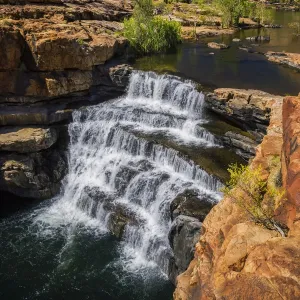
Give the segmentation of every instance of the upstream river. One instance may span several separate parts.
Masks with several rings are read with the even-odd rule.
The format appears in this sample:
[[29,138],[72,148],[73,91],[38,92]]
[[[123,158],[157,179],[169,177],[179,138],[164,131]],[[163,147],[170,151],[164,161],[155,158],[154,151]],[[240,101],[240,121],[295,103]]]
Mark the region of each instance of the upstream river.
[[[240,31],[233,36],[205,39],[198,43],[183,44],[176,53],[139,59],[134,67],[140,69],[177,74],[183,78],[141,71],[133,74],[126,94],[120,98],[74,112],[73,121],[69,126],[71,142],[69,149],[69,172],[64,181],[61,193],[55,198],[39,203],[34,203],[20,211],[6,211],[1,205],[0,227],[0,299],[68,299],[76,300],[91,299],[112,300],[116,299],[133,300],[171,300],[174,287],[167,278],[168,260],[173,255],[167,239],[171,224],[169,205],[178,193],[191,188],[214,202],[219,202],[221,182],[214,175],[207,172],[200,158],[194,159],[185,154],[187,148],[200,156],[215,153],[215,157],[207,156],[206,161],[210,159],[211,164],[220,161],[224,164],[221,168],[238,159],[230,150],[222,148],[212,133],[207,131],[205,125],[213,120],[203,106],[204,96],[200,89],[189,78],[203,85],[203,89],[217,87],[255,88],[278,94],[297,94],[300,88],[300,74],[290,69],[269,63],[264,56],[241,51],[231,42],[232,38],[258,35],[257,30]],[[299,40],[293,38],[288,28],[270,29],[263,33],[271,35],[271,42],[255,46],[261,51],[273,50],[300,51]],[[117,211],[126,211],[134,220],[126,229],[121,241],[109,234],[108,227],[109,217]],[[211,40],[228,42],[231,46],[230,50],[214,51],[207,48],[206,43]],[[299,20],[299,13],[276,13],[276,22],[285,25],[292,20]],[[8,197],[13,204],[12,197],[1,193],[1,197]]]
[[[258,52],[277,51],[283,51],[296,53],[300,53],[300,36],[293,35],[293,31],[288,26],[289,23],[296,22],[300,22],[300,12],[288,12],[272,11],[274,23],[284,26],[278,29],[272,29],[266,28],[241,30],[232,35],[223,35],[217,37],[201,38],[198,42],[188,43],[183,43],[175,53],[150,57],[144,57],[138,60],[135,64],[136,68],[144,70],[151,70],[162,73],[167,72],[179,75],[183,77],[189,78],[201,84],[206,88],[212,89],[219,87],[257,89],[280,95],[297,95],[300,91],[300,76],[299,72],[287,67],[274,64],[270,62],[261,54],[249,53],[238,48],[244,44]],[[246,37],[259,36],[270,36],[270,42],[266,42],[253,45],[253,42],[247,42]],[[231,46],[225,50],[216,50],[207,47],[207,43],[212,41],[225,43]],[[232,41],[233,38],[238,38],[242,41],[238,43]]]

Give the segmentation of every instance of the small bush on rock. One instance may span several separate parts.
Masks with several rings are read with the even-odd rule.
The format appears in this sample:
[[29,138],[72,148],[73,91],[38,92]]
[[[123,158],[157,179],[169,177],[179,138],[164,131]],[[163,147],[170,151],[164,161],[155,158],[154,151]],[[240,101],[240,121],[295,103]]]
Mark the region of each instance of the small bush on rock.
[[[229,197],[249,215],[252,221],[263,226],[268,229],[278,231],[282,236],[286,236],[286,230],[284,226],[275,220],[274,211],[274,205],[276,197],[282,197],[282,193],[277,189],[273,187],[269,187],[267,183],[263,178],[261,168],[251,169],[247,166],[234,164],[229,166],[230,180],[223,189],[224,194]],[[265,206],[264,199],[268,198],[268,205]],[[273,206],[269,204],[273,202]]]

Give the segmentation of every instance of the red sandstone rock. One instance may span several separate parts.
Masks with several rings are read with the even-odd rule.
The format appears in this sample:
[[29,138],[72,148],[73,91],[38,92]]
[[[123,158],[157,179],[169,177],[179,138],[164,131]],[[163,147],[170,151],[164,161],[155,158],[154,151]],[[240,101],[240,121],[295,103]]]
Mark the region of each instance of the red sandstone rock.
[[[259,147],[250,167],[262,166],[268,184],[275,180],[281,166],[283,185],[287,192],[278,203],[276,203],[278,218],[290,227],[288,237],[282,237],[276,232],[257,225],[229,198],[224,199],[214,207],[203,222],[203,233],[196,247],[195,258],[186,272],[177,277],[177,288],[174,293],[174,299],[178,300],[197,299],[273,299],[300,299],[300,223],[299,219],[300,191],[300,150],[298,141],[300,134],[300,97],[287,97],[284,101],[282,114],[282,103],[274,101],[271,107],[271,118],[267,133]],[[280,156],[282,161],[280,166]]]

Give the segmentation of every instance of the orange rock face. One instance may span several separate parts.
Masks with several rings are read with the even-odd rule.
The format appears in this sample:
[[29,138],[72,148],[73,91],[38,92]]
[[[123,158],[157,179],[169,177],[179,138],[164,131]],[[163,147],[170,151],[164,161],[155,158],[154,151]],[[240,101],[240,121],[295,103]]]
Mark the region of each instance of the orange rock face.
[[124,90],[130,72],[127,66],[104,65],[107,61],[124,52],[127,41],[116,33],[122,29],[122,20],[131,14],[130,1],[104,0],[0,0],[0,126],[7,126],[0,129],[0,189],[8,191],[22,197],[45,199],[53,196],[59,191],[60,183],[67,171],[67,162],[64,151],[68,138],[64,124],[55,124],[69,121],[74,109],[120,95]]
[[287,237],[282,237],[278,232],[267,229],[252,222],[246,214],[228,197],[222,200],[218,205],[213,208],[204,221],[202,235],[196,248],[195,257],[188,270],[177,278],[177,287],[174,293],[175,300],[207,299],[300,299],[300,225],[298,219],[300,201],[299,197],[300,191],[300,150],[298,142],[300,135],[300,97],[286,97],[283,103],[275,100],[271,106],[271,118],[267,133],[259,147],[250,167],[262,166],[268,184],[280,178],[287,193],[275,204],[277,218],[290,227]]
[[8,0],[0,2],[0,102],[35,102],[88,90],[96,84],[94,78],[101,76],[95,70],[96,66],[102,65],[116,55],[124,53],[127,41],[123,38],[114,34],[122,29],[122,20],[131,13],[130,7],[119,1],[108,0],[104,1],[63,1],[55,0],[33,1],[22,1],[17,5],[5,5],[12,3]]

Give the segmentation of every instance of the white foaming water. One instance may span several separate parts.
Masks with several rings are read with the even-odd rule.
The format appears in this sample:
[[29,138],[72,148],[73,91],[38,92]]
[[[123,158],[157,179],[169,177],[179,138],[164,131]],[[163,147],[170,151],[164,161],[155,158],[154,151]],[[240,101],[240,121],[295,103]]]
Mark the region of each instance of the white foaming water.
[[127,95],[123,98],[74,112],[73,123],[68,126],[71,139],[69,151],[69,173],[64,182],[63,190],[51,206],[41,211],[35,218],[35,223],[45,228],[45,233],[58,228],[72,228],[78,225],[88,227],[101,232],[107,232],[109,219],[115,211],[122,212],[131,220],[125,229],[120,248],[123,267],[132,272],[139,272],[144,269],[158,267],[163,273],[168,274],[168,262],[172,253],[168,241],[168,233],[171,225],[169,209],[170,203],[178,194],[188,188],[196,190],[203,196],[207,196],[214,201],[218,201],[220,184],[217,179],[209,175],[190,160],[184,157],[177,151],[152,142],[146,135],[157,133],[161,133],[179,143],[200,145],[204,147],[217,146],[212,135],[200,126],[205,122],[202,114],[204,95],[196,91],[192,84],[169,76],[158,76],[153,73],[132,73]]

